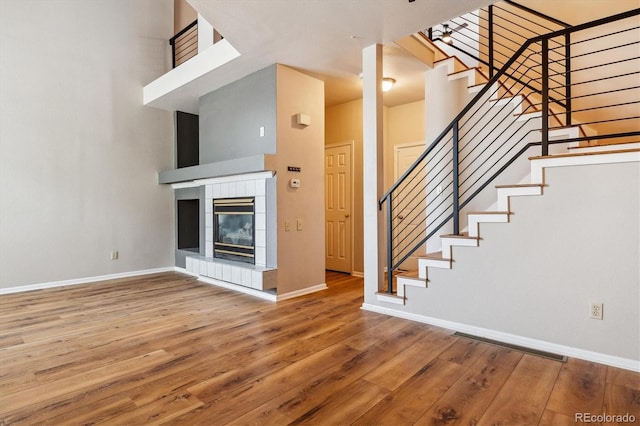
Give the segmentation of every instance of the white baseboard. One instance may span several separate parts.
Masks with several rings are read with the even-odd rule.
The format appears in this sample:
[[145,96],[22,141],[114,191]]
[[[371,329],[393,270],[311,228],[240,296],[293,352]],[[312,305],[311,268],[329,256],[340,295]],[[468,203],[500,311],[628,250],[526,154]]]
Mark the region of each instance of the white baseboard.
[[423,323],[451,330],[506,343],[534,349],[589,361],[637,372],[640,372],[640,360],[635,360],[581,349],[498,331],[440,319],[379,306],[371,304],[363,303],[361,309]]
[[277,302],[277,294],[270,293],[231,283],[217,280],[209,277],[196,275],[186,272],[184,273],[198,277],[198,280],[202,282],[220,287],[235,291],[246,294],[269,301],[273,302]]
[[359,271],[352,271],[351,275],[354,277],[363,278],[364,278],[364,273]]
[[279,301],[293,298],[301,296],[319,291],[325,290],[328,288],[325,282],[322,284],[316,285],[311,287],[282,294],[277,295],[277,300]]
[[182,268],[176,268],[185,273],[197,277],[201,281],[210,284],[257,297],[265,300],[274,302],[289,299],[324,290],[328,288],[325,283],[303,289],[281,294],[272,293],[267,291],[262,291],[239,285],[214,279],[212,278],[191,273]]
[[0,295],[7,294],[52,288],[90,283],[116,279],[126,278],[144,275],[167,272],[173,272],[178,269],[175,267],[165,267],[159,268],[133,271],[121,273],[96,276],[42,283],[6,288],[0,288]]

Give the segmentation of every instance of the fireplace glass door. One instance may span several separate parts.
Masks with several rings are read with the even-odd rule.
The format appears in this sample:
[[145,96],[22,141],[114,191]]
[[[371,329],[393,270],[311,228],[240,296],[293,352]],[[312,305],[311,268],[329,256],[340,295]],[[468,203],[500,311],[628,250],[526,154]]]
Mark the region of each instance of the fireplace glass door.
[[217,199],[213,200],[214,224],[213,234],[214,248],[214,257],[219,258],[244,262],[249,263],[255,263],[254,230],[255,221],[254,206],[254,198],[244,198],[235,198]]

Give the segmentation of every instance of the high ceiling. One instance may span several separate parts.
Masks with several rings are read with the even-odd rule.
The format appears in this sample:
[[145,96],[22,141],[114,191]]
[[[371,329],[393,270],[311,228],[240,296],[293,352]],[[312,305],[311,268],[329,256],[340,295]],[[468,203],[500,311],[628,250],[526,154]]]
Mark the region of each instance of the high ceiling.
[[431,0],[298,0],[189,0],[190,4],[240,52],[241,57],[222,67],[216,80],[221,86],[274,63],[285,64],[325,80],[326,104],[332,105],[361,98],[361,83],[358,75],[361,71],[362,48],[378,43],[384,46],[383,75],[397,80],[393,90],[384,95],[384,102],[387,107],[424,99],[423,85],[425,66],[396,45],[394,41],[440,22],[486,5],[490,0],[459,0],[453,1]]

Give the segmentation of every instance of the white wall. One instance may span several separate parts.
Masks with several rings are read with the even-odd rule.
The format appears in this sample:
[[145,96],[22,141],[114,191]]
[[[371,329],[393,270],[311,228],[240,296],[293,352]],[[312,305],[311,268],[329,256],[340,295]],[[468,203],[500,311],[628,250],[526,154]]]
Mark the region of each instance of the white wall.
[[[640,272],[638,265],[640,254],[640,165],[636,163],[568,167],[547,169],[544,195],[537,197],[515,197],[511,199],[511,224],[480,224],[480,248],[453,248],[453,270],[429,269],[430,283],[427,289],[407,288],[407,306],[399,307],[400,311],[520,337],[638,362],[640,357]],[[590,302],[604,302],[604,321],[588,319]]]
[[[157,184],[157,171],[172,168],[173,130],[171,113],[142,106],[142,87],[166,71],[170,63],[167,41],[173,34],[173,0],[121,0],[65,1],[1,0],[0,7],[0,288],[11,287],[169,266],[173,265],[174,234],[172,189]],[[120,260],[110,261],[111,250],[119,250]]]

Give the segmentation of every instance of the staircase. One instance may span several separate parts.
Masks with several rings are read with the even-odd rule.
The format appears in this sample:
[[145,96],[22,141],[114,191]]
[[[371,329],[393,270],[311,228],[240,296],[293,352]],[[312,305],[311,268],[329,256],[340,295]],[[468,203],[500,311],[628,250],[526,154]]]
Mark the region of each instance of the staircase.
[[[545,168],[561,165],[640,161],[640,127],[639,123],[640,87],[637,82],[640,71],[638,20],[640,8],[629,12],[574,27],[567,27],[531,37],[507,59],[502,62],[479,51],[465,51],[465,57],[476,57],[479,66],[468,66],[443,45],[441,37],[433,37],[434,30],[412,36],[399,44],[411,51],[421,42],[431,53],[425,57],[435,68],[446,67],[448,81],[464,79],[473,99],[454,119],[380,201],[380,208],[385,209],[387,218],[387,289],[376,294],[379,301],[397,304],[406,303],[406,286],[426,288],[429,283],[429,268],[450,269],[454,267],[456,247],[475,247],[480,246],[482,223],[509,223],[511,197],[543,195]],[[418,255],[418,270],[403,271],[407,258]],[[491,34],[492,28],[487,28],[490,45],[507,36]],[[489,16],[502,5],[477,14]],[[445,30],[456,24],[461,28],[460,19],[450,21]],[[465,43],[459,43],[456,49],[463,50]],[[548,18],[556,25],[564,23]],[[606,89],[609,84],[615,85],[615,89]],[[495,186],[493,194],[487,189]]]

